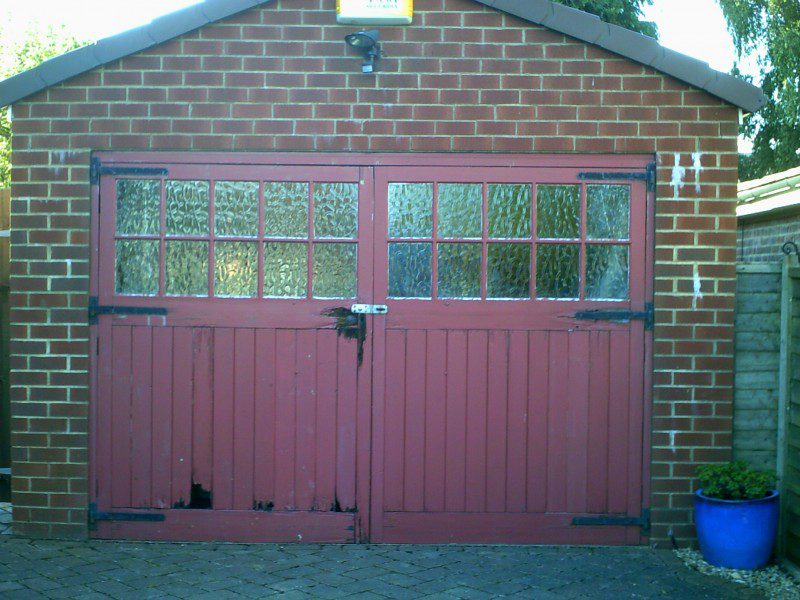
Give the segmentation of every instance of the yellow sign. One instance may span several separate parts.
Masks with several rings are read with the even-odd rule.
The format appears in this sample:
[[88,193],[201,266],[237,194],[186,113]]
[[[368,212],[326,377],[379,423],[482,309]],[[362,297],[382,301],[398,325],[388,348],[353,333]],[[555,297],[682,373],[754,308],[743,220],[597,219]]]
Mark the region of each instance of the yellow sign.
[[413,15],[413,0],[337,0],[337,22],[342,24],[365,25],[396,25],[411,24]]

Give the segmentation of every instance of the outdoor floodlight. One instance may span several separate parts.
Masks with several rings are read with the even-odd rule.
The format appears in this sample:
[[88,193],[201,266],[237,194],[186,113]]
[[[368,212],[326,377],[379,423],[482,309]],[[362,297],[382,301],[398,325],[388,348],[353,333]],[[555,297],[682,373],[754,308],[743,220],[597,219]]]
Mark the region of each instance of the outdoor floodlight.
[[379,42],[380,34],[378,30],[363,30],[347,35],[345,38],[346,43],[350,46],[362,51],[364,56],[364,61],[362,65],[362,73],[370,74],[374,72],[375,63],[380,56],[381,51]]

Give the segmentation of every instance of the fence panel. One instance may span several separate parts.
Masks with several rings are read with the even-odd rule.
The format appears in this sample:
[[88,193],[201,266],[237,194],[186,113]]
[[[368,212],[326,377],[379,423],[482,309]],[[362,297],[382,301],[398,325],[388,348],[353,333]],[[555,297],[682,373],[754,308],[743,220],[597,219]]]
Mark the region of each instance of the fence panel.
[[[0,189],[0,468],[9,468],[11,463],[10,420],[9,349],[9,283],[10,261],[10,204],[11,200],[10,189]],[[6,476],[0,476],[0,501],[10,501],[10,478]]]

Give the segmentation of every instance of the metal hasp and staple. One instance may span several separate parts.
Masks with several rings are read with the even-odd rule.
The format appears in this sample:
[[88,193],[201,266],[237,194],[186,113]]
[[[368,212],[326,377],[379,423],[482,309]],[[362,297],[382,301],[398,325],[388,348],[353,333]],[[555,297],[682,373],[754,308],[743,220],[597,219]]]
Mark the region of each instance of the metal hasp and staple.
[[654,192],[656,189],[656,163],[649,163],[644,172],[584,172],[578,173],[578,179],[586,181],[613,181],[636,180],[646,181],[648,192]]
[[649,302],[645,304],[645,311],[617,310],[593,310],[579,311],[575,313],[574,318],[584,320],[588,320],[622,322],[628,322],[632,320],[644,320],[646,330],[652,330],[654,326],[654,304]]
[[574,517],[572,521],[572,525],[577,526],[640,526],[642,529],[642,535],[647,536],[650,534],[650,509],[646,508],[642,510],[640,517],[618,516],[603,516],[581,517]]
[[388,305],[364,304],[354,304],[350,306],[350,311],[354,314],[388,314]]
[[156,513],[109,512],[98,511],[95,503],[90,503],[88,511],[88,521],[90,528],[94,528],[97,521],[135,521],[158,522],[165,520],[165,515]]
[[91,324],[96,323],[99,315],[106,314],[152,315],[163,316],[167,315],[167,309],[162,307],[121,306],[117,305],[100,305],[96,296],[90,296],[88,307],[88,319]]

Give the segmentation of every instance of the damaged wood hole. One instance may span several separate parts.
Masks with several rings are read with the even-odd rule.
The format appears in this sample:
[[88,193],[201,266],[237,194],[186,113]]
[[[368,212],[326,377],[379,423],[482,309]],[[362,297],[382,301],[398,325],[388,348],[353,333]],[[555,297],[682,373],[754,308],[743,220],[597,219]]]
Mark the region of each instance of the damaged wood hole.
[[254,501],[253,508],[254,511],[272,512],[274,508],[274,501]]
[[182,498],[173,504],[173,509],[196,509],[209,510],[213,508],[212,497],[212,492],[203,488],[201,484],[193,482],[192,480],[190,492],[190,500],[188,504]]
[[335,318],[335,322],[334,326],[338,335],[349,339],[353,339],[357,340],[357,355],[358,365],[361,366],[363,359],[363,348],[366,337],[366,322],[365,315],[353,313],[349,308],[343,307],[336,307],[325,310],[321,313],[323,316]]

